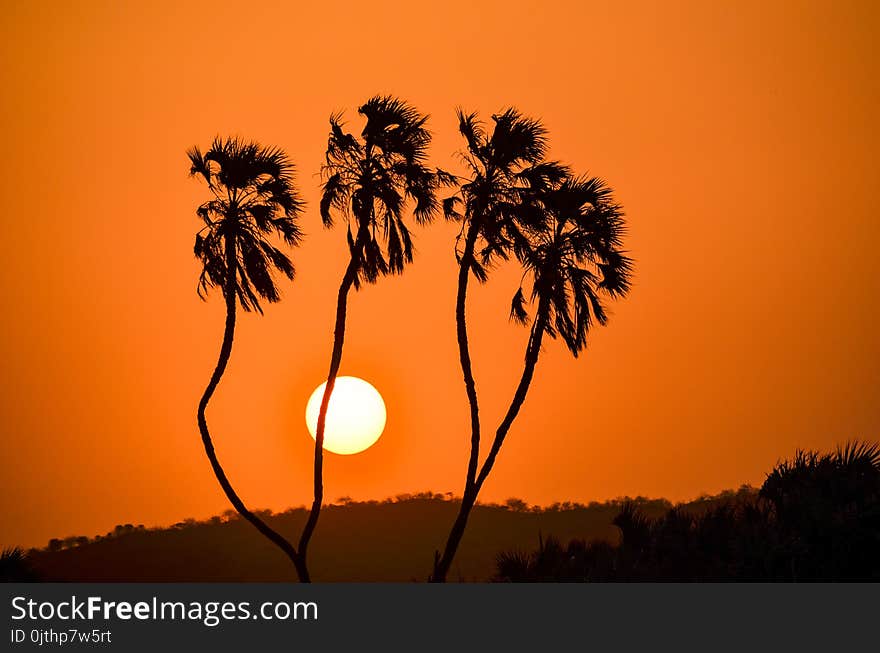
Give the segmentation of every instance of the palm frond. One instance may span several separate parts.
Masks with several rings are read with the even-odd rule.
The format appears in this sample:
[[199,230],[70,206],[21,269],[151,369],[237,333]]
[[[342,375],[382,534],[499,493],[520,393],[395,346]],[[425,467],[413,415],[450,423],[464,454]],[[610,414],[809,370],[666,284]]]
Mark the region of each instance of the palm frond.
[[457,186],[459,182],[459,178],[454,174],[437,168],[434,173],[436,175],[437,183],[440,186],[450,187]]
[[526,303],[522,287],[519,287],[512,300],[511,304],[510,319],[511,319],[522,325],[527,324],[528,318],[528,313],[525,307]]
[[294,167],[284,151],[276,147],[265,147],[253,141],[217,137],[204,155],[197,146],[187,151],[191,175],[202,176],[215,196],[197,208],[196,213],[206,226],[195,236],[194,253],[202,264],[197,291],[204,300],[210,289],[219,285],[225,295],[236,297],[244,310],[262,311],[259,301],[277,302],[280,296],[272,274],[278,272],[292,280],[295,268],[287,256],[269,241],[275,237],[290,247],[298,246],[304,236],[298,222],[305,205],[294,185]]
[[492,116],[495,126],[490,140],[491,154],[493,161],[499,166],[508,166],[520,163],[534,164],[540,162],[546,154],[547,148],[547,131],[540,121],[526,117],[513,108],[508,108],[503,112]]
[[549,337],[560,337],[575,357],[586,347],[590,330],[595,324],[606,325],[608,318],[605,301],[625,296],[631,288],[632,261],[619,249],[625,225],[620,207],[614,203],[611,190],[599,178],[567,176],[558,181],[539,182],[532,206],[544,218],[528,222],[512,248],[532,283],[531,299],[546,311],[540,322]]
[[853,466],[859,464],[863,464],[880,470],[880,443],[876,442],[855,441],[847,441],[843,447],[838,447],[835,453],[835,456],[838,463],[844,466]]
[[442,199],[442,208],[445,219],[451,221],[460,221],[463,217],[459,209],[462,205],[462,199],[458,196],[455,195]]
[[483,125],[479,120],[476,113],[471,113],[467,114],[460,108],[456,110],[459,121],[459,130],[466,141],[469,150],[475,157],[483,158],[486,145],[486,134]]
[[545,161],[546,145],[546,131],[540,121],[523,116],[515,109],[509,108],[493,116],[493,128],[488,132],[476,113],[466,113],[458,108],[459,129],[467,146],[460,154],[471,175],[460,184],[461,210],[455,199],[444,203],[444,215],[449,219],[462,220],[465,233],[475,229],[479,243],[476,248],[481,254],[483,266],[479,270],[483,272],[492,265],[494,259],[506,260],[514,249],[521,249],[523,230],[539,226],[545,213],[536,200],[539,190],[560,182],[568,173],[567,168],[557,162]]
[[359,138],[344,132],[341,113],[330,117],[331,128],[322,174],[324,180],[320,211],[325,226],[333,227],[333,213],[343,215],[349,223],[347,234],[352,260],[357,263],[356,288],[363,281],[371,283],[386,274],[400,273],[413,258],[412,235],[402,220],[408,208],[417,223],[424,224],[431,221],[442,208],[435,194],[440,186],[451,183],[453,176],[441,170],[431,169],[424,163],[431,136],[426,127],[427,117],[399,98],[379,95],[372,98],[359,107],[358,113],[366,119]]

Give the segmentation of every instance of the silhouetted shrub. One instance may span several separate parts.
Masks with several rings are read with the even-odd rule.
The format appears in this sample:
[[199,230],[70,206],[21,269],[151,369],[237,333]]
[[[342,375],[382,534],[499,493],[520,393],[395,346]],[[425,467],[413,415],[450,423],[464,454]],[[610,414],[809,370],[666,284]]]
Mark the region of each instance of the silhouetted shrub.
[[38,575],[31,565],[28,556],[21,548],[16,547],[9,549],[4,549],[0,555],[0,582],[35,582],[40,580]]
[[552,537],[540,542],[537,551],[502,553],[497,558],[496,580],[515,582],[569,581],[619,581],[880,580],[880,444],[851,443],[828,454],[798,451],[792,460],[781,462],[772,470],[757,494],[747,487],[715,497],[703,497],[685,507],[671,507],[662,516],[650,518],[634,502],[625,502],[613,522],[620,532],[620,542],[615,546],[602,542],[571,541],[565,549]]

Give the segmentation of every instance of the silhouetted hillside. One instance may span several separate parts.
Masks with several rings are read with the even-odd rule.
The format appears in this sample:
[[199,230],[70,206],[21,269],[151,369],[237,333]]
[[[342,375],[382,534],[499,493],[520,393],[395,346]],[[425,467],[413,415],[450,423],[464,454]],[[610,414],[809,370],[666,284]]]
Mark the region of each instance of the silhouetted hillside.
[[[27,560],[43,580],[69,581],[294,581],[294,570],[284,555],[233,512],[204,522],[189,520],[165,529],[148,529],[128,523],[99,538],[75,537],[52,541],[47,548],[29,551]],[[311,565],[315,581],[424,581],[430,572],[434,550],[441,547],[459,505],[458,501],[429,493],[399,496],[391,501],[345,502],[325,507],[311,550]],[[552,533],[563,538],[599,538],[615,542],[619,534],[612,523],[626,499],[583,505],[565,503],[538,510],[512,498],[504,505],[479,505],[475,510],[450,580],[487,580],[494,574],[497,551],[534,546],[540,533]],[[300,531],[308,513],[302,508],[278,514],[261,513],[271,526],[292,537]],[[672,506],[668,501],[638,498],[632,501],[646,514],[660,516]],[[728,500],[733,492],[688,504],[699,511],[714,502]]]

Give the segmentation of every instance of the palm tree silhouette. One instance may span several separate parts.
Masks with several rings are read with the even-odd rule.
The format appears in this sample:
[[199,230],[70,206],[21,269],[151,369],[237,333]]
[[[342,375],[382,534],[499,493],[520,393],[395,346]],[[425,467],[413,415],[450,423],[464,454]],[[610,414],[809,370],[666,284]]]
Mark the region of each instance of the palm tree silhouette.
[[190,175],[203,177],[213,197],[198,207],[197,214],[205,225],[196,235],[194,253],[203,265],[198,285],[199,296],[204,300],[212,287],[220,286],[226,303],[226,322],[217,364],[198,405],[197,419],[206,454],[219,483],[233,507],[261,533],[280,548],[292,560],[301,581],[308,581],[308,573],[304,563],[291,543],[248,509],[233,488],[218,460],[208,428],[205,412],[228,363],[232,349],[238,303],[246,311],[254,310],[262,314],[261,299],[273,304],[281,299],[273,274],[276,270],[289,279],[294,279],[294,265],[285,253],[271,242],[274,236],[291,248],[299,244],[302,234],[297,222],[304,206],[293,184],[294,167],[282,150],[232,138],[218,138],[204,154],[196,146],[186,152],[191,162]]
[[[481,435],[477,390],[470,357],[466,317],[466,300],[468,284],[471,273],[480,282],[486,282],[493,259],[506,259],[515,243],[522,240],[524,227],[539,223],[543,215],[531,199],[540,189],[559,182],[567,173],[566,168],[557,163],[544,161],[547,149],[546,130],[539,121],[522,116],[517,110],[510,108],[493,116],[494,125],[490,135],[475,113],[466,114],[458,109],[459,129],[466,142],[466,150],[460,154],[469,176],[457,193],[442,203],[446,219],[461,221],[462,227],[456,242],[456,253],[459,269],[456,303],[456,328],[461,368],[470,409],[471,431],[470,453],[462,505],[469,504],[475,493]],[[443,557],[437,557],[432,579],[443,580],[466,525],[467,513],[454,523]]]
[[405,265],[413,261],[413,244],[409,229],[404,220],[404,212],[409,200],[414,201],[413,214],[417,223],[425,224],[432,220],[438,208],[435,192],[440,182],[450,180],[447,174],[427,168],[425,161],[431,137],[425,126],[428,117],[399,99],[388,96],[375,96],[360,107],[357,112],[367,120],[359,138],[345,131],[341,113],[330,117],[331,130],[322,173],[324,180],[320,211],[325,227],[333,227],[333,211],[346,221],[350,258],[338,291],[333,345],[328,376],[317,420],[314,466],[314,500],[298,546],[300,555],[305,564],[308,545],[318,520],[323,498],[323,444],[328,404],[342,360],[348,295],[352,287],[359,289],[362,282],[373,283],[382,275],[402,273]]
[[542,215],[541,221],[525,227],[523,237],[512,240],[513,251],[524,268],[523,281],[530,277],[532,287],[527,300],[522,285],[514,295],[511,306],[511,318],[525,326],[528,322],[527,303],[536,304],[525,355],[523,372],[511,403],[496,433],[490,450],[474,481],[472,492],[463,501],[442,557],[435,555],[435,568],[431,580],[438,582],[444,581],[480,489],[491,471],[501,447],[526,397],[540,353],[544,336],[560,337],[576,358],[587,344],[587,333],[594,323],[607,324],[604,300],[624,296],[630,288],[631,262],[621,249],[624,225],[621,209],[613,200],[609,189],[597,178],[574,178],[569,176],[562,182],[540,188],[533,200]]

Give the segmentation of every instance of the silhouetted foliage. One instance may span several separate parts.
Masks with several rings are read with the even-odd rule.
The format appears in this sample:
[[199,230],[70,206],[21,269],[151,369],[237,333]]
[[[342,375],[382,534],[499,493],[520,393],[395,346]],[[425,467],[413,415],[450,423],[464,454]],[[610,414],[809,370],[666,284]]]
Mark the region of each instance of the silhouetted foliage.
[[35,582],[40,580],[39,574],[35,571],[27,554],[20,547],[12,547],[14,548],[4,549],[0,555],[0,582]]
[[648,517],[635,504],[625,504],[613,522],[621,534],[618,545],[574,539],[564,548],[554,537],[540,542],[537,550],[530,553],[515,551],[498,555],[496,580],[516,582],[564,581],[785,581],[880,580],[880,445],[853,442],[828,454],[799,450],[793,459],[779,463],[770,473],[757,494],[746,491],[671,509],[661,516]]
[[456,242],[456,255],[461,268],[470,273],[480,282],[486,282],[492,265],[497,259],[508,260],[515,244],[525,239],[524,228],[542,225],[544,217],[540,207],[535,201],[541,190],[564,179],[570,171],[559,163],[545,160],[547,149],[546,128],[537,120],[524,116],[512,107],[492,116],[493,125],[490,133],[474,113],[458,111],[459,129],[466,142],[466,149],[459,154],[468,175],[462,180],[457,193],[443,201],[444,217],[461,223],[462,227]]
[[760,497],[770,504],[779,544],[778,554],[789,562],[793,579],[852,578],[872,568],[874,578],[880,578],[880,445],[854,441],[833,452],[824,454],[808,451],[798,451],[793,460],[781,462],[771,472],[760,490]]
[[[539,338],[538,329],[553,339],[559,335],[575,358],[586,345],[588,333],[593,324],[606,325],[605,299],[622,297],[629,291],[632,263],[621,249],[625,227],[620,207],[613,200],[610,190],[600,179],[567,177],[559,184],[545,189],[540,193],[543,221],[540,227],[528,227],[528,237],[515,243],[516,256],[521,262],[526,276],[532,279],[530,298],[537,306],[532,328],[533,338]],[[511,306],[511,318],[522,325],[528,322],[526,294],[521,286],[514,295]]]
[[262,313],[260,299],[275,303],[281,298],[272,272],[277,271],[292,280],[296,271],[288,255],[272,243],[271,237],[276,236],[289,247],[298,245],[303,235],[297,221],[304,205],[294,186],[293,165],[282,150],[232,138],[216,138],[204,155],[198,147],[191,148],[187,153],[191,163],[190,174],[203,178],[213,197],[198,207],[197,214],[205,225],[196,235],[194,253],[203,265],[198,288],[200,297],[204,298],[211,287],[219,286],[225,294],[235,295],[244,311],[255,310]]
[[417,223],[426,224],[433,219],[438,209],[436,191],[443,177],[426,165],[427,149],[432,136],[425,126],[428,117],[398,98],[387,96],[375,96],[359,107],[358,112],[366,121],[359,137],[345,131],[341,113],[330,117],[331,128],[322,175],[324,179],[320,210],[323,222],[327,228],[334,226],[334,212],[345,220],[352,263],[352,283],[357,288],[363,280],[373,284],[381,275],[400,273],[413,259],[413,242],[410,230],[404,219],[408,201],[412,203],[412,213]]

